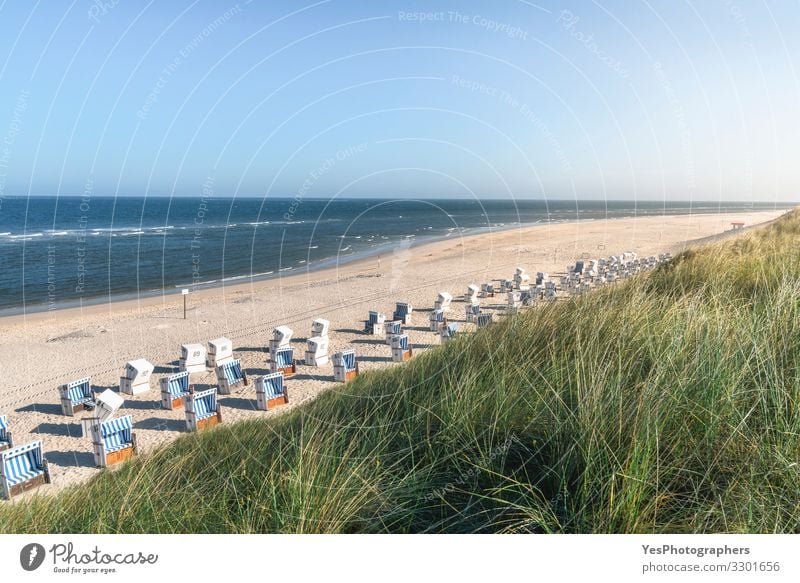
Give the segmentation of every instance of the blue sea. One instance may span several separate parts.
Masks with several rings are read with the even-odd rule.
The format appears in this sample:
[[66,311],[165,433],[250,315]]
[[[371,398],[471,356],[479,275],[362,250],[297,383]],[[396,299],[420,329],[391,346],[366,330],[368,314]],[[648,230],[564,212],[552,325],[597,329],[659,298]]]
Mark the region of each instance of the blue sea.
[[51,309],[208,286],[295,273],[387,251],[406,238],[416,243],[526,224],[580,220],[599,220],[632,216],[776,209],[774,204],[590,201],[426,200],[342,199],[337,200],[228,198],[41,197],[6,197],[0,200],[0,313]]

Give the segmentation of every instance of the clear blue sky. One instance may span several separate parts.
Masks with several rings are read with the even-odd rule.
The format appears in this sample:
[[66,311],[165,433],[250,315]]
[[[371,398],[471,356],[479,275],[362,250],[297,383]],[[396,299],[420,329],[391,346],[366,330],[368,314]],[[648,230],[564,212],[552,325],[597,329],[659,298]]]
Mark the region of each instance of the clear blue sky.
[[154,2],[119,0],[38,1],[8,0],[0,3],[0,195],[79,194],[88,188],[95,195],[198,195],[205,189],[219,196],[475,196],[572,198],[794,201],[800,199],[800,78],[799,2],[746,2],[739,0],[611,2],[441,1]]

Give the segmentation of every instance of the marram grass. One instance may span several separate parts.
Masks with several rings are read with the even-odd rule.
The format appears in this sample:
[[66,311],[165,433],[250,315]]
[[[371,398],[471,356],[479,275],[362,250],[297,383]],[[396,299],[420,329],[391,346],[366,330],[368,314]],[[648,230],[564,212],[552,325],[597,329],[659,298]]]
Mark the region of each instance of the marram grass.
[[798,532],[800,523],[800,213],[794,211],[773,224],[738,238],[686,252],[656,271],[570,301],[531,310],[415,358],[407,365],[367,374],[286,415],[225,425],[180,440],[55,496],[40,495],[0,507],[0,530],[7,532],[343,532],[642,532]]

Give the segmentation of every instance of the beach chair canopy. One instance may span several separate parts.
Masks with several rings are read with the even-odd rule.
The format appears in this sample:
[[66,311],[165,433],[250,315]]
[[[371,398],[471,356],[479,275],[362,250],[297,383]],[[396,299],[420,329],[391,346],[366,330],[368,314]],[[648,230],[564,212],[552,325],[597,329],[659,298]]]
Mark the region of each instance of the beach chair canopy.
[[105,447],[106,453],[110,453],[128,447],[132,444],[132,416],[128,415],[120,418],[112,419],[106,421],[101,424],[101,434]]
[[403,334],[399,336],[398,340],[399,348],[404,349],[402,350],[407,350],[409,346],[409,338],[408,334]]
[[0,415],[0,443],[9,443],[8,434],[8,421],[6,415]]
[[174,398],[185,396],[189,391],[189,371],[185,371],[169,376],[167,383],[167,389],[171,396]]
[[459,324],[457,323],[449,323],[444,329],[443,331],[445,336],[451,337],[455,336],[459,328]]
[[356,355],[355,350],[347,350],[342,353],[342,361],[344,366],[346,370],[350,371],[355,369],[356,363]]
[[312,336],[327,336],[329,331],[330,323],[327,319],[318,318],[312,321]]
[[82,379],[71,382],[66,385],[66,392],[70,401],[73,405],[84,404],[94,401],[94,397],[91,388],[91,377],[87,377]]
[[218,369],[222,374],[229,384],[233,385],[243,380],[244,378],[240,359],[235,359],[219,366]]
[[284,382],[284,376],[283,372],[278,372],[265,375],[261,377],[257,385],[264,392],[267,399],[269,400],[281,397],[285,395]]
[[293,330],[287,326],[279,326],[273,329],[273,341],[279,342],[281,345],[286,344],[290,342],[293,335]]
[[406,316],[409,312],[409,304],[404,302],[396,302],[395,316]]
[[434,309],[431,313],[430,320],[440,322],[444,321],[444,312],[442,309],[436,308],[438,309]]
[[273,359],[277,366],[282,368],[291,366],[293,363],[293,347],[283,347],[278,349],[273,356]]
[[377,324],[379,321],[379,312],[374,311],[370,311],[369,314],[368,321],[367,319],[368,324]]
[[37,477],[45,473],[42,446],[42,441],[38,441],[1,452],[3,475],[9,488]]
[[386,322],[385,324],[386,328],[385,328],[388,333],[393,334],[400,334],[402,329],[402,322],[398,321],[393,321],[391,322]]
[[217,388],[213,388],[203,391],[197,392],[188,396],[188,402],[193,404],[194,412],[198,420],[201,420],[215,415],[217,410]]

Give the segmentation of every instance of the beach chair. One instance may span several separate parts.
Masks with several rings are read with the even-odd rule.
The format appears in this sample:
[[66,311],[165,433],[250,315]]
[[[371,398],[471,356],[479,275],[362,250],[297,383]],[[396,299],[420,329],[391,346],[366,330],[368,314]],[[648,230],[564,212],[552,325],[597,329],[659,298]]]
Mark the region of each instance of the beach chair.
[[434,305],[435,309],[440,309],[444,312],[450,311],[450,305],[452,301],[452,295],[447,292],[439,292],[437,298]]
[[93,446],[94,459],[96,467],[107,467],[128,460],[136,454],[136,437],[132,430],[133,424],[131,414],[119,418],[115,418],[93,425],[91,431]]
[[413,351],[408,334],[401,334],[396,336],[392,337],[391,347],[392,353],[392,360],[395,362],[403,362],[408,360],[413,356]]
[[217,397],[217,388],[212,388],[202,391],[189,393],[184,400],[186,423],[188,431],[199,431],[216,425],[222,423],[222,412]]
[[0,452],[0,482],[2,482],[3,497],[8,500],[14,496],[43,484],[51,482],[48,464],[43,455],[42,441],[36,441]]
[[411,316],[413,312],[413,308],[411,304],[404,302],[397,302],[395,310],[393,314],[393,320],[397,320],[401,321],[405,325],[411,325]]
[[133,395],[140,394],[151,390],[150,382],[152,373],[155,366],[145,359],[137,359],[126,363],[123,375],[120,379],[120,392]]
[[178,407],[182,407],[184,398],[189,392],[189,371],[184,371],[160,379],[161,399],[161,408],[168,410],[173,410]]
[[356,357],[356,353],[354,349],[350,349],[335,353],[332,358],[334,371],[334,381],[339,382],[347,382],[357,377],[359,373],[359,369]]
[[328,354],[328,350],[329,340],[328,336],[318,336],[307,339],[307,348],[305,354],[305,364],[308,366],[320,367],[328,363],[329,359]]
[[271,352],[270,369],[272,373],[282,372],[287,379],[296,373],[296,367],[293,356],[293,348],[290,346],[285,346]]
[[365,333],[373,335],[379,335],[383,333],[384,329],[385,315],[376,311],[370,311],[368,319],[365,321],[364,330]]
[[206,368],[211,369],[215,369],[219,366],[233,360],[232,341],[225,337],[221,337],[211,340],[207,343]]
[[398,320],[385,322],[384,321],[385,340],[387,344],[391,345],[391,338],[398,335],[402,333],[402,322]]
[[529,285],[530,277],[524,268],[517,267],[513,278],[514,283],[514,287],[519,290],[527,289]]
[[507,303],[509,309],[514,309],[518,308],[521,304],[521,291],[509,291],[507,295]]
[[313,320],[311,330],[311,336],[328,336],[330,324],[329,320],[320,318]]
[[481,290],[478,296],[482,298],[494,297],[494,285],[491,283],[485,283],[481,285]]
[[584,261],[577,261],[574,267],[571,271],[574,273],[578,274],[582,274],[584,270],[585,266]]
[[439,333],[440,335],[440,342],[443,344],[453,339],[458,331],[459,327],[459,323],[449,323],[441,329]]
[[443,309],[437,308],[430,313],[429,317],[430,327],[430,331],[437,332],[446,324],[446,319]]
[[473,304],[468,304],[465,308],[465,318],[466,322],[470,323],[474,323],[476,321],[477,317],[481,312],[480,309],[480,305],[476,303],[471,303]]
[[72,417],[76,412],[84,410],[92,410],[95,405],[95,393],[91,386],[91,378],[87,377],[58,386],[60,396],[62,412],[64,415]]
[[465,295],[464,301],[469,304],[475,304],[478,300],[478,296],[480,289],[477,285],[471,284],[467,286],[467,291]]
[[9,429],[9,425],[8,420],[6,415],[0,415],[0,451],[3,451],[12,447],[13,447],[13,438],[12,434]]
[[255,385],[257,400],[257,409],[266,411],[276,407],[288,404],[289,400],[288,395],[288,391],[284,384],[284,376],[282,372],[277,372],[257,377],[255,381]]
[[247,375],[242,368],[240,359],[235,359],[220,365],[216,369],[216,374],[218,383],[219,393],[226,395],[231,394],[231,390],[240,384],[247,386],[248,382]]
[[191,373],[200,373],[205,372],[206,366],[206,350],[204,346],[200,344],[185,344],[181,346],[181,356],[179,362],[179,370]]
[[493,318],[493,313],[482,313],[477,316],[476,323],[477,328],[479,329],[487,327],[492,324]]
[[95,408],[91,417],[83,417],[80,422],[83,437],[91,437],[91,431],[93,426],[111,418],[124,402],[124,398],[111,389],[107,389],[102,393],[97,395]]
[[270,354],[274,353],[279,349],[289,345],[293,336],[293,330],[287,326],[279,326],[273,329],[273,336],[269,343]]

